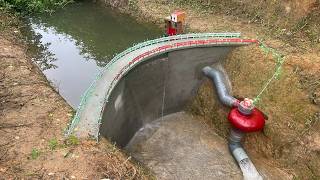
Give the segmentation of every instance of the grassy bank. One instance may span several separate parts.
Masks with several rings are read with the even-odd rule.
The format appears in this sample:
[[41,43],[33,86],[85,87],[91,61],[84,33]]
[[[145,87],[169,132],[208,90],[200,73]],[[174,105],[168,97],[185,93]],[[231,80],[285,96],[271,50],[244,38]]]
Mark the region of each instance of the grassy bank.
[[240,1],[234,0],[221,1],[217,0],[178,0],[174,2],[181,6],[189,6],[197,10],[209,12],[210,14],[231,15],[239,18],[246,19],[249,23],[253,23],[267,28],[270,35],[285,41],[293,45],[300,42],[300,39],[304,39],[308,41],[308,45],[317,45],[320,41],[320,4],[320,0],[294,0],[289,2],[281,0],[268,1],[260,0],[255,1],[249,0]]

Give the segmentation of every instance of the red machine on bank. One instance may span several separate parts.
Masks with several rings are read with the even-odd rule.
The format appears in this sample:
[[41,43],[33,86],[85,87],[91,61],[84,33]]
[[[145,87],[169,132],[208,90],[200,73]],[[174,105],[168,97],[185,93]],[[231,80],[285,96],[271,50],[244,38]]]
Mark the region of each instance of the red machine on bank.
[[169,16],[165,18],[166,31],[166,35],[169,36],[177,35],[178,34],[182,34],[184,30],[185,19],[186,15],[185,12],[181,11],[175,11]]

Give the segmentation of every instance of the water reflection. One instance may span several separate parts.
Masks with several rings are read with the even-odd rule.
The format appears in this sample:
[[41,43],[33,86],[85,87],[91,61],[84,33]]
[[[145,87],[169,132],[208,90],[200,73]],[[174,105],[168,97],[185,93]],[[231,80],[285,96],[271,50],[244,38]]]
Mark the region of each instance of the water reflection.
[[[46,43],[41,43],[42,34],[30,33],[29,31],[28,36],[29,40],[30,38],[28,49],[29,51],[33,52],[33,61],[36,62],[39,67],[42,71],[44,71],[48,69],[53,69],[58,67],[53,63],[58,59],[54,56],[54,54],[48,50],[51,44],[50,42]],[[27,30],[30,31],[30,29]]]
[[78,105],[81,95],[87,89],[97,73],[106,65],[113,55],[122,51],[133,44],[145,40],[161,36],[162,32],[151,24],[140,24],[130,17],[125,15],[122,15],[112,10],[90,2],[85,1],[73,4],[63,9],[50,16],[33,17],[30,21],[30,26],[32,30],[32,40],[36,47],[41,50],[36,57],[35,60],[49,80],[58,88],[61,95],[66,99],[68,103],[74,107]]

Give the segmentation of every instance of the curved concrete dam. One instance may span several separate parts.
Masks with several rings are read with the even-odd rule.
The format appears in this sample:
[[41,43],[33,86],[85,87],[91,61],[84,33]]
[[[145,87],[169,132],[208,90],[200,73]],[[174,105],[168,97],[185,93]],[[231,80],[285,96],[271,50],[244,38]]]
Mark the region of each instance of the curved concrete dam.
[[[188,103],[195,95],[204,78],[202,70],[205,66],[212,66],[224,75],[222,82],[227,93],[231,86],[222,65],[228,54],[237,47],[258,42],[255,40],[241,39],[239,33],[206,33],[204,34],[189,34],[162,38],[138,44],[115,56],[94,81],[84,95],[76,114],[67,131],[67,135],[74,134],[80,137],[92,137],[97,138],[102,135],[127,151],[137,160],[149,167],[159,179],[242,179],[241,171],[230,155],[225,140],[217,135],[197,118],[182,112]],[[265,160],[252,158],[264,179],[289,179],[283,171],[274,167],[264,165]]]
[[114,57],[99,75],[86,92],[83,97],[76,114],[68,130],[68,134],[75,134],[80,137],[93,137],[97,138],[100,134],[115,142],[122,147],[126,145],[138,130],[146,124],[165,115],[183,110],[188,101],[194,96],[204,77],[201,72],[202,68],[209,65],[217,67],[223,72],[223,68],[221,64],[228,54],[236,47],[256,42],[256,40],[246,39],[241,39],[239,33],[204,33],[202,34],[189,34],[166,37],[141,43],[128,49]]

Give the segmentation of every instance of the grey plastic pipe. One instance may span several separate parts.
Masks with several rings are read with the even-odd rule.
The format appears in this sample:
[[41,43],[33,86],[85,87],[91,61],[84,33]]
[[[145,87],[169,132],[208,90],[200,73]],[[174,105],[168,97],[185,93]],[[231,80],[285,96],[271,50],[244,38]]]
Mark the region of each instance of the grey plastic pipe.
[[241,139],[244,137],[244,133],[241,132],[234,129],[232,129],[230,133],[229,140],[229,144],[228,144],[230,152],[231,152],[235,159],[238,163],[242,160],[250,157],[248,157],[248,156],[242,147],[241,143]]
[[[234,129],[232,129],[230,133],[228,146],[230,151],[234,158],[237,162],[243,174],[244,180],[261,180],[263,179],[259,173],[256,169],[252,162],[243,148],[241,144],[241,140],[244,136],[244,133],[238,130]],[[220,102],[225,105],[231,107],[236,106],[241,107],[237,105],[239,105],[239,101],[235,98],[229,94],[228,90],[225,84],[225,80],[226,80],[222,72],[216,69],[215,69],[208,66],[202,69],[203,73],[212,80],[217,92]]]
[[236,106],[238,102],[238,100],[229,94],[228,90],[225,84],[225,78],[222,72],[214,68],[207,66],[203,68],[202,71],[206,76],[212,80],[216,89],[216,91],[218,95],[218,97],[221,103],[229,107]]
[[229,144],[228,144],[230,152],[231,152],[234,158],[237,162],[243,174],[244,180],[260,180],[264,179],[262,177],[257,170],[252,162],[243,148],[241,144],[241,140],[244,136],[244,133],[238,130],[234,129],[232,129],[230,133],[229,140]]

